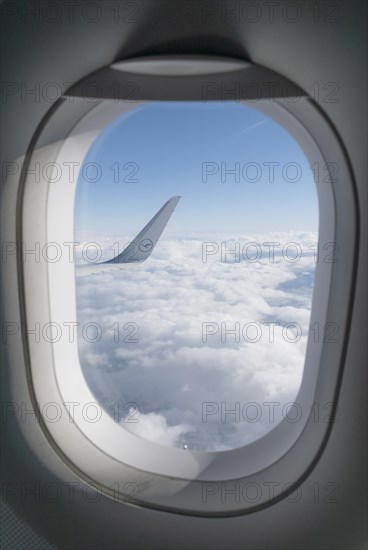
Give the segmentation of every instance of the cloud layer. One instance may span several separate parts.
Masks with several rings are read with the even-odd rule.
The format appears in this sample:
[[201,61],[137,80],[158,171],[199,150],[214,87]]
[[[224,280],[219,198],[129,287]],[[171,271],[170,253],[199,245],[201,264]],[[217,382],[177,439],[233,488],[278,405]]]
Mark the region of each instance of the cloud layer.
[[[295,399],[301,382],[308,332],[315,265],[313,245],[317,240],[316,233],[290,233],[239,236],[193,235],[188,239],[173,235],[160,241],[149,259],[143,264],[112,273],[77,278],[77,296],[78,320],[82,327],[93,321],[101,326],[101,338],[96,342],[89,342],[79,333],[79,352],[84,375],[97,401],[127,429],[139,436],[166,445],[205,450],[222,450],[241,446],[258,438],[274,427],[281,418],[283,405]],[[103,258],[111,257],[113,253],[107,249],[114,241],[110,238],[95,239],[105,251]],[[248,247],[249,243],[259,243],[263,255],[255,262],[256,247]],[[301,250],[294,246],[281,253],[284,246],[290,242],[297,243]],[[278,242],[271,255],[269,242]]]

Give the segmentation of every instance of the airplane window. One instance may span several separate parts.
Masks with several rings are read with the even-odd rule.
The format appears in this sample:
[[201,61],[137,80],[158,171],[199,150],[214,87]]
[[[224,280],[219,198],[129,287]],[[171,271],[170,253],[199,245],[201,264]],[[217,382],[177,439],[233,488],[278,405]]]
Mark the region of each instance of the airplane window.
[[167,446],[206,451],[220,451],[242,447],[271,431],[284,417],[292,421],[298,413],[297,396],[301,384],[308,338],[320,338],[320,327],[309,326],[315,269],[318,260],[318,201],[313,172],[303,151],[289,133],[271,118],[252,107],[234,102],[156,102],[146,102],[110,123],[95,140],[84,159],[77,186],[75,205],[75,240],[79,243],[76,275],[79,358],[86,381],[99,404],[125,429],[140,437]]

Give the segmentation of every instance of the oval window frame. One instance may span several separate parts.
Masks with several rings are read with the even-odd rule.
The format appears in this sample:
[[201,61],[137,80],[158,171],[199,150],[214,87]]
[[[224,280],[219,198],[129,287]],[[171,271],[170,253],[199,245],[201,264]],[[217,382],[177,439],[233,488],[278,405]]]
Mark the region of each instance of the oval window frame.
[[[358,222],[354,181],[346,154],[335,130],[313,101],[292,83],[264,68],[244,62],[244,67],[201,75],[195,58],[190,57],[194,73],[180,76],[167,74],[155,75],[138,72],[125,72],[123,63],[91,75],[73,87],[63,99],[56,103],[37,129],[23,164],[17,203],[17,242],[38,242],[41,246],[51,242],[69,242],[71,226],[62,225],[57,215],[61,210],[66,224],[70,218],[70,199],[66,207],[65,184],[35,183],[27,172],[33,162],[55,162],[60,166],[76,157],[80,163],[98,131],[113,119],[122,106],[128,110],[147,99],[180,100],[204,100],[204,92],[212,91],[207,100],[226,100],[228,91],[239,90],[239,102],[244,89],[250,90],[246,99],[252,107],[261,110],[282,124],[300,145],[310,161],[325,165],[332,160],[339,166],[340,182],[332,180],[318,185],[320,217],[319,242],[337,242],[345,264],[317,264],[311,319],[323,325],[333,321],[340,329],[341,339],[333,346],[320,341],[313,346],[309,337],[303,379],[297,401],[305,412],[316,402],[322,407],[331,404],[331,414],[327,423],[311,414],[293,430],[283,421],[262,438],[239,449],[210,453],[162,447],[129,434],[123,446],[130,445],[130,449],[102,449],[99,437],[107,433],[100,422],[90,422],[83,418],[82,407],[73,410],[75,421],[71,421],[73,398],[64,365],[79,365],[78,355],[58,342],[34,341],[29,337],[24,339],[30,393],[35,409],[39,411],[43,430],[54,449],[78,476],[88,483],[97,484],[104,493],[119,500],[169,511],[205,516],[219,516],[249,513],[282,499],[297,487],[318,460],[335,420],[336,403],[346,346],[354,285]],[[74,290],[70,275],[61,277],[61,264],[41,262],[37,265],[25,262],[18,254],[18,273],[23,325],[25,331],[35,323],[74,322],[77,313],[65,316],[65,300],[60,300],[59,284],[67,285],[67,293]],[[57,403],[64,414],[57,422],[42,422],[42,410],[50,402]],[[103,98],[110,99],[110,115],[101,115]],[[250,483],[257,488],[257,498],[245,496]],[[135,98],[123,96],[134,81]],[[240,498],[223,497],[235,489]],[[271,480],[278,480],[271,496],[269,490]],[[129,483],[139,488],[138,493],[131,494]],[[40,210],[46,214],[34,220],[34,212]],[[88,404],[90,397],[87,392],[81,403]],[[150,453],[150,465],[141,460]],[[341,289],[351,288],[350,293],[341,294]],[[170,63],[181,61],[170,57]],[[293,89],[293,95],[282,92]]]

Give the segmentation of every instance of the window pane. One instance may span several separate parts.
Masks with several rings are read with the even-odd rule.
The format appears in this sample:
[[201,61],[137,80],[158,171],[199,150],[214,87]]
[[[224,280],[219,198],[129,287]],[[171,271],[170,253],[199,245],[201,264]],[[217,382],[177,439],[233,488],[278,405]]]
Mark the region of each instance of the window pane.
[[124,269],[93,275],[80,275],[77,268],[77,308],[79,327],[79,356],[85,377],[98,402],[126,429],[139,436],[164,445],[208,451],[232,449],[247,444],[268,432],[288,413],[292,419],[298,411],[290,411],[287,404],[295,400],[301,383],[308,335],[318,237],[318,199],[312,172],[303,151],[283,127],[257,110],[237,103],[154,102],[143,104],[116,120],[97,137],[84,160],[78,182],[75,207],[75,228],[80,264],[111,260],[136,236],[169,198],[180,195],[180,200],[151,255],[142,264],[124,264]]

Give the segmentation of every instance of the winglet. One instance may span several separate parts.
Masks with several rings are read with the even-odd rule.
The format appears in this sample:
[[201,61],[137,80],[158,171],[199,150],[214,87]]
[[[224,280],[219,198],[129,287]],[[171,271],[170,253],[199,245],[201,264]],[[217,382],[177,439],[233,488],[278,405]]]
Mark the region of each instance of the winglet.
[[179,196],[174,196],[168,200],[149,222],[125,249],[119,255],[105,263],[113,263],[117,264],[128,263],[141,263],[147,259],[151,254],[173,212],[181,197]]

